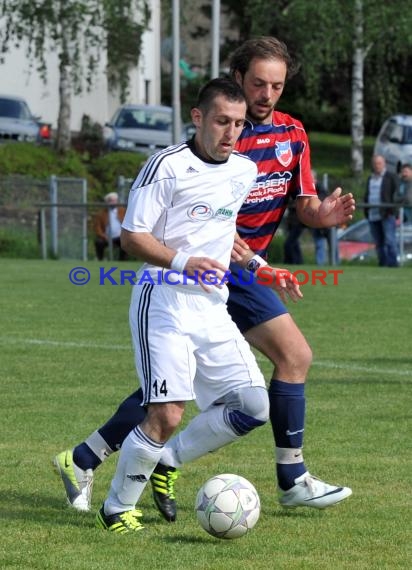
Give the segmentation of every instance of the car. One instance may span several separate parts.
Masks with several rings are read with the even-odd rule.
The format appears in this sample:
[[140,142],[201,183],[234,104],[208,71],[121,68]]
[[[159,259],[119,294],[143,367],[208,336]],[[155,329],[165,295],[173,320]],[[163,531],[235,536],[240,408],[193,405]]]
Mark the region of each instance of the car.
[[[352,224],[338,234],[338,248],[340,260],[353,261],[364,261],[376,259],[376,251],[374,242],[371,234],[369,222],[365,219]],[[400,262],[402,249],[402,262],[407,262],[412,261],[412,223],[404,223],[401,230],[399,220],[396,231],[399,255],[398,256]]]
[[[122,150],[140,152],[150,155],[159,150],[173,144],[173,108],[161,105],[135,105],[130,104],[119,107],[110,121],[105,125],[103,133],[106,149],[115,151]],[[192,129],[191,125],[181,125],[181,141],[191,137]]]
[[384,122],[377,136],[374,147],[374,154],[382,155],[386,161],[388,171],[399,173],[401,166],[407,163],[412,164],[412,115],[406,115],[398,114],[390,117]]
[[51,129],[50,125],[41,122],[38,117],[33,116],[26,101],[22,98],[16,96],[0,95],[0,143],[17,142],[28,142],[41,143],[50,142],[51,138]]

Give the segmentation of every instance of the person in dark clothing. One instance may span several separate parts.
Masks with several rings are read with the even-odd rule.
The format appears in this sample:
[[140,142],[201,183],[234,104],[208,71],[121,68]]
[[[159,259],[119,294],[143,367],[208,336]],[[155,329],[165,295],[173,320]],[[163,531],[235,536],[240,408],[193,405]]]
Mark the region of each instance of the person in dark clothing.
[[386,170],[386,162],[384,157],[380,155],[374,155],[372,158],[372,172],[367,181],[366,192],[363,201],[369,205],[365,209],[365,215],[369,222],[378,257],[379,266],[394,267],[398,267],[397,253],[396,230],[396,209],[393,207],[383,206],[383,204],[390,204],[394,202],[399,191],[399,181],[396,175],[391,173]]

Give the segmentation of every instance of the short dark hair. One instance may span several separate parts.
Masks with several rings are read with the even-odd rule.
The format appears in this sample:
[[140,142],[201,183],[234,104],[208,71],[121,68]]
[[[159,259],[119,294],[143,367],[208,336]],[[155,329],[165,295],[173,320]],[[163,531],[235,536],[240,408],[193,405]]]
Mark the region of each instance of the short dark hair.
[[408,163],[405,163],[401,165],[401,171],[403,168],[407,168],[412,169],[412,164]]
[[299,66],[293,59],[289,53],[286,44],[274,37],[268,36],[259,36],[261,37],[252,38],[246,41],[236,49],[232,55],[230,62],[230,73],[233,77],[237,71],[244,77],[253,59],[258,59],[265,60],[274,59],[283,61],[286,65],[288,79],[297,73]]
[[202,112],[207,113],[213,104],[214,101],[218,96],[223,95],[227,100],[235,102],[245,102],[245,96],[241,87],[231,78],[216,78],[209,81],[200,88],[195,106],[203,111]]

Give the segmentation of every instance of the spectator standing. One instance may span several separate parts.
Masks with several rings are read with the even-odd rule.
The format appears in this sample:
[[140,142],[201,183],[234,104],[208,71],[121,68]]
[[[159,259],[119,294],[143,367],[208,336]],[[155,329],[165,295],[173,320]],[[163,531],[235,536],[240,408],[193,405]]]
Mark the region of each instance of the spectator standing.
[[118,205],[119,199],[117,192],[110,192],[103,198],[108,207],[102,209],[95,215],[93,224],[95,233],[95,248],[96,256],[99,261],[103,261],[105,250],[109,245],[111,239],[113,249],[119,250],[119,260],[122,261],[126,259],[126,253],[121,249],[120,240],[121,227],[125,214],[125,208]]
[[387,171],[385,158],[380,155],[373,155],[372,160],[372,174],[368,177],[364,202],[369,205],[365,208],[365,215],[369,222],[372,235],[375,244],[378,257],[379,266],[398,267],[397,254],[396,231],[396,208],[385,206],[381,204],[390,204],[394,202],[399,192],[399,182],[397,176]]
[[399,190],[399,196],[401,201],[404,208],[404,221],[412,224],[412,165],[408,163],[402,165],[400,175],[401,180]]

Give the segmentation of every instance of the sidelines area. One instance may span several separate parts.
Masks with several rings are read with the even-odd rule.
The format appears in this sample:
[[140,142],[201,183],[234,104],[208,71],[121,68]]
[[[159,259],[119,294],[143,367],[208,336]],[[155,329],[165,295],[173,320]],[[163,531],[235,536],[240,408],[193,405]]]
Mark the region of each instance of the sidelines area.
[[[132,352],[132,346],[120,345],[70,341],[57,341],[45,339],[15,338],[5,337],[0,337],[0,344],[5,345],[32,345],[58,347],[65,348],[88,349],[123,351],[128,351]],[[324,360],[314,360],[311,366],[316,366],[324,368],[337,369],[358,372],[384,374],[389,374],[392,376],[412,377],[412,371],[363,366],[344,362],[335,362]],[[256,357],[259,363],[267,362],[267,358],[257,353]]]

